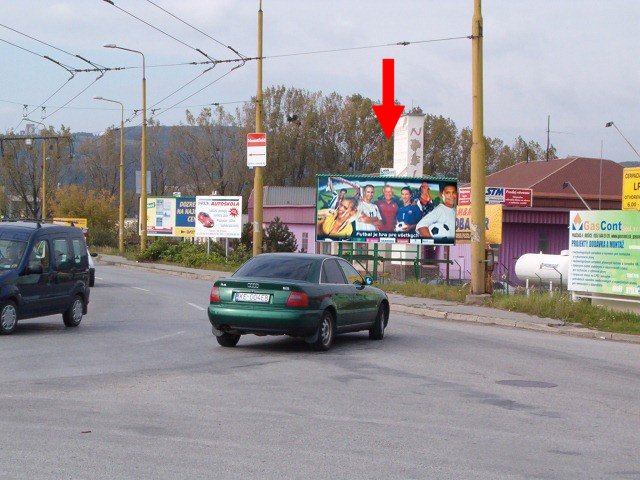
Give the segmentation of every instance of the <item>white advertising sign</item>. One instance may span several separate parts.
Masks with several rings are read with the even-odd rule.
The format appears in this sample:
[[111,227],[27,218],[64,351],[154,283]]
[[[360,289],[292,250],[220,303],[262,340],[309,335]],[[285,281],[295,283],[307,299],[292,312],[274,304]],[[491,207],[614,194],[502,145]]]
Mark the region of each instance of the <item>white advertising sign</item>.
[[266,133],[247,133],[247,166],[251,168],[261,166],[266,166]]
[[195,237],[224,238],[240,238],[242,227],[242,197],[238,196],[196,196],[195,225]]
[[403,177],[423,177],[423,159],[424,137],[423,129],[425,115],[416,115],[413,114],[401,116],[394,130],[394,138],[393,167],[396,176]]

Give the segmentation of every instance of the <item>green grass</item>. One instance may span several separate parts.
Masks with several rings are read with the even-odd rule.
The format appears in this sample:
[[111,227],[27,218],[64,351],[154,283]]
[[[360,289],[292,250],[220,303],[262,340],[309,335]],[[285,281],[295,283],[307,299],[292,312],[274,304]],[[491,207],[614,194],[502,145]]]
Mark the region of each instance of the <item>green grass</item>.
[[464,302],[466,296],[469,292],[469,287],[441,285],[430,285],[414,280],[410,280],[403,283],[396,283],[376,284],[377,287],[387,292],[396,293],[407,296],[434,298],[444,300]]
[[[211,257],[211,261],[204,261],[197,264],[195,268],[216,271],[234,272],[240,265],[240,263],[219,261],[219,257],[212,255]],[[139,248],[125,249],[125,259],[133,261],[143,261],[147,263],[153,263],[169,265],[176,265],[194,268],[194,266],[188,260],[184,261],[174,261],[158,260],[152,261],[139,259]],[[91,251],[99,254],[114,255],[119,255],[117,248],[109,247],[92,247]]]
[[[578,323],[585,327],[607,332],[630,334],[640,335],[640,315],[633,313],[614,310],[604,307],[593,305],[586,298],[576,302],[571,300],[569,296],[556,294],[551,298],[548,293],[532,293],[529,297],[520,294],[516,295],[496,294],[487,301],[484,305],[494,308],[561,320],[570,323]],[[443,285],[427,285],[414,280],[403,283],[393,283],[376,285],[380,288],[388,292],[396,293],[407,296],[432,298],[451,301],[464,302],[466,295],[470,292],[468,287],[455,287]]]

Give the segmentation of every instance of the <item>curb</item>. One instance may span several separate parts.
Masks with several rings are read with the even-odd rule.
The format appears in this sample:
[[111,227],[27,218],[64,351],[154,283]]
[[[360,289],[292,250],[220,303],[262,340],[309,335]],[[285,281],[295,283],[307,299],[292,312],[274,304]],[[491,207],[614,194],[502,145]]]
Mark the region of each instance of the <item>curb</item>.
[[[599,331],[581,327],[560,324],[555,325],[504,319],[479,315],[438,310],[424,306],[414,306],[398,304],[393,304],[393,310],[417,316],[469,323],[474,323],[558,334],[582,338],[588,338],[596,340],[606,340],[629,343],[640,344],[640,335],[623,334]],[[98,258],[99,264],[144,271],[161,273],[186,278],[214,281],[226,277],[230,272],[202,273],[198,271],[178,271],[168,265],[156,264],[143,264],[131,262],[123,262],[106,260]]]
[[414,315],[453,321],[499,326],[513,328],[564,335],[582,338],[588,338],[596,340],[607,340],[621,342],[640,344],[640,336],[628,334],[623,334],[599,331],[586,328],[561,325],[547,325],[531,322],[510,320],[471,314],[448,312],[426,308],[419,308],[405,305],[393,304],[393,310]]

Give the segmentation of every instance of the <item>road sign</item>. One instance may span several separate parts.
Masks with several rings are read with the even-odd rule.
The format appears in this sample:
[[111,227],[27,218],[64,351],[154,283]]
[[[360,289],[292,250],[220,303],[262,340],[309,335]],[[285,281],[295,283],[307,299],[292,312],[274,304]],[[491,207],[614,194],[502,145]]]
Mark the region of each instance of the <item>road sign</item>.
[[622,210],[640,210],[640,167],[628,168],[623,169],[623,181]]
[[266,166],[266,133],[247,133],[247,166],[251,168],[261,166]]

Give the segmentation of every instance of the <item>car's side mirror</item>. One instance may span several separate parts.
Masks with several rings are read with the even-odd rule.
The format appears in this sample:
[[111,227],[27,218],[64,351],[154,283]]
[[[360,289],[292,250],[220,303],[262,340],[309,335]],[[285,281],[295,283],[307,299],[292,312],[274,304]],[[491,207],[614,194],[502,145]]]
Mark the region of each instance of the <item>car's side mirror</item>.
[[365,276],[367,277],[364,277],[364,285],[366,285],[368,286],[373,284],[373,278],[369,276]]
[[98,255],[97,253],[93,252],[89,254],[91,255],[89,256],[93,257],[97,257]]
[[43,268],[42,264],[38,263],[34,263],[28,265],[25,270],[25,274],[42,274],[43,272]]

